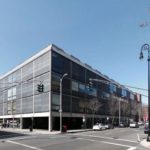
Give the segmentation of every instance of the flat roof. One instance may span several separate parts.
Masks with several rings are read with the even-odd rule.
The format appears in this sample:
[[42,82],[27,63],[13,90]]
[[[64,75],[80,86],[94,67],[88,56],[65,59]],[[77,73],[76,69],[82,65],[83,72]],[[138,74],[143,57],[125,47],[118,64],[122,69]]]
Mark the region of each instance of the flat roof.
[[32,56],[22,63],[18,65],[14,68],[3,75],[0,76],[0,80],[13,73],[27,64],[31,62],[47,52],[52,50],[60,54],[76,63],[91,71],[105,79],[117,85],[122,87],[122,85],[121,85],[117,82],[115,80],[111,79],[107,76],[103,74],[99,71],[95,69],[94,69],[89,65],[85,63],[82,63],[79,59],[72,55],[70,55],[67,53],[65,51],[54,44],[52,44],[43,49],[39,51],[39,52]]

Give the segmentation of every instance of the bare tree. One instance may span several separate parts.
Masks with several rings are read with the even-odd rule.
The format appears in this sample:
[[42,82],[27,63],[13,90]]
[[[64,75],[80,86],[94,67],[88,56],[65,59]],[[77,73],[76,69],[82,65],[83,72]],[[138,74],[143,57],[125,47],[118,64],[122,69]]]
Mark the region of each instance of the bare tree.
[[112,95],[111,94],[109,98],[108,105],[109,111],[112,118],[112,124],[114,124],[114,120],[115,120],[116,113],[119,109],[119,105],[118,107],[119,103],[119,98],[116,96]]
[[137,103],[137,109],[138,117],[138,121],[141,121],[142,119],[142,103],[138,102]]
[[94,98],[90,100],[88,104],[88,108],[92,113],[93,117],[92,118],[92,125],[94,125],[95,113],[100,109],[98,108],[102,107],[102,103],[101,105],[100,100],[99,102],[97,98]]
[[86,114],[88,113],[89,107],[89,102],[85,100],[84,101],[80,101],[79,103],[79,107],[82,112],[84,113],[83,116],[83,127],[86,128]]
[[138,107],[138,106],[137,102],[132,100],[130,104],[132,105],[130,105],[131,107],[131,114],[132,120],[133,120],[137,122],[139,118]]
[[124,122],[125,120],[125,119],[128,115],[129,117],[130,111],[130,106],[128,101],[122,101],[121,104],[122,115],[124,116]]
[[80,110],[85,113],[88,113],[89,107],[89,102],[85,100],[81,100],[79,103]]
[[80,109],[84,110],[85,113],[91,112],[93,116],[92,117],[92,123],[94,126],[94,122],[95,114],[99,109],[102,105],[98,100],[97,98],[92,98],[94,99],[91,99],[87,101],[80,101],[79,105]]

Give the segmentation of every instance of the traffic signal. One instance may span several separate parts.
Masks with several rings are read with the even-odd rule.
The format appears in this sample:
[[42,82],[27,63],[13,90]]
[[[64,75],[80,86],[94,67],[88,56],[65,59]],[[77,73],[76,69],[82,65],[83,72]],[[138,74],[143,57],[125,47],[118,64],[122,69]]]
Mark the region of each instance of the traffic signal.
[[91,80],[89,83],[89,88],[92,89],[93,87],[93,82]]
[[93,87],[93,82],[91,80],[88,85],[88,90],[91,91]]
[[44,92],[44,85],[42,84],[38,84],[37,87],[37,91],[40,92]]

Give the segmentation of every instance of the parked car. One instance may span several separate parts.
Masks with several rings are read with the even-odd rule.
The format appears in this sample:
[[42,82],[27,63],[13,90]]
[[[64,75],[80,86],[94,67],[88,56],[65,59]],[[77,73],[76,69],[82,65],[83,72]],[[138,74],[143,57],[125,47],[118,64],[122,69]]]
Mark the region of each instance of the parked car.
[[150,133],[148,122],[147,121],[144,125],[144,133],[146,134]]
[[129,126],[128,123],[124,122],[121,122],[119,125],[119,127],[128,127]]
[[121,122],[119,125],[119,127],[125,127],[124,123]]
[[138,122],[139,127],[140,126],[144,125],[143,122]]
[[93,130],[105,130],[106,128],[106,126],[105,125],[101,123],[98,123],[93,126]]
[[105,124],[106,129],[113,129],[114,127],[114,125],[110,124]]
[[130,128],[138,128],[139,127],[138,123],[134,122],[130,123],[129,127],[130,125]]

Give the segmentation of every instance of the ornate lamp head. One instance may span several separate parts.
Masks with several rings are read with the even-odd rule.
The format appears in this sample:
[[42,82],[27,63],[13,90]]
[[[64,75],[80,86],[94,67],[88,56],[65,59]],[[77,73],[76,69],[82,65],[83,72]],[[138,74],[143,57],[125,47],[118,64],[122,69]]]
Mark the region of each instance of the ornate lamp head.
[[143,53],[141,50],[139,58],[140,60],[144,58]]

